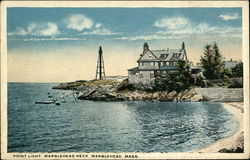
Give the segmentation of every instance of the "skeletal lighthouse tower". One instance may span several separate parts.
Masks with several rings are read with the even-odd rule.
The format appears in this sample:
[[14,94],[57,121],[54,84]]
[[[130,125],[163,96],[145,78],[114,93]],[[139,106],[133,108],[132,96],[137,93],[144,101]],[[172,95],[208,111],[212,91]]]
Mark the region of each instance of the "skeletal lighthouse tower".
[[105,78],[105,74],[104,63],[102,52],[103,54],[102,49],[102,48],[100,45],[99,49],[99,53],[97,62],[96,77],[95,79],[97,79],[101,80]]

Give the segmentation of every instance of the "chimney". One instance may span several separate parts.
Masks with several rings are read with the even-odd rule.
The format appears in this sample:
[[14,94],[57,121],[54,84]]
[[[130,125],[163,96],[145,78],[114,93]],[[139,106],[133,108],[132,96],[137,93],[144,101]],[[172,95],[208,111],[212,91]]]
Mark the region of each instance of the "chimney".
[[149,47],[147,43],[144,43],[143,49],[143,53],[149,50]]
[[182,49],[185,49],[185,45],[183,41],[182,45]]

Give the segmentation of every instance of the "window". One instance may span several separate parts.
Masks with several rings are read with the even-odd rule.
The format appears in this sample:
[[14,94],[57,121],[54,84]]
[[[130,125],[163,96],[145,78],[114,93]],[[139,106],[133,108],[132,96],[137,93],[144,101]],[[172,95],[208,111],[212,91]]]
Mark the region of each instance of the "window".
[[166,62],[163,62],[163,66],[166,66]]
[[150,73],[150,78],[154,78],[154,73]]

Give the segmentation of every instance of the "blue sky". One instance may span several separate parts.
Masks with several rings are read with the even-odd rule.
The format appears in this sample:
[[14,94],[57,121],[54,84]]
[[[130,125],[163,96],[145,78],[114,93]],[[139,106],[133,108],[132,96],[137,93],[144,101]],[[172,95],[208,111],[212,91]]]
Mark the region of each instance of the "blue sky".
[[[80,79],[92,79],[94,76],[98,47],[103,45],[106,73],[110,75],[126,75],[128,68],[135,66],[141,52],[143,43],[148,42],[151,49],[176,48],[180,48],[182,42],[185,42],[188,54],[188,57],[191,61],[198,62],[203,50],[204,45],[216,41],[218,44],[224,57],[228,59],[232,58],[236,60],[241,59],[242,53],[242,12],[241,8],[7,8],[8,55],[8,81],[68,81]],[[48,73],[42,73],[36,79],[32,73],[39,72],[39,68],[49,66],[51,71]],[[46,65],[41,61],[47,59]],[[32,66],[32,71],[28,68]],[[73,63],[79,61],[76,65]],[[64,68],[67,63],[67,69]],[[15,73],[23,73],[19,75]]]

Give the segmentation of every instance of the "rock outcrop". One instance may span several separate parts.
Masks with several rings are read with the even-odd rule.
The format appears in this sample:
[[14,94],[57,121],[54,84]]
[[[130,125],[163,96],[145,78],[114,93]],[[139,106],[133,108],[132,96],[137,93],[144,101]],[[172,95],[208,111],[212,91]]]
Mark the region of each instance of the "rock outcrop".
[[57,86],[53,87],[53,89],[59,89],[76,90],[79,92],[78,99],[85,100],[108,101],[140,101],[144,100],[153,101],[193,101],[191,102],[198,101],[202,101],[204,97],[200,94],[196,93],[195,89],[187,90],[179,92],[175,91],[167,92],[169,91],[153,91],[153,87],[141,86],[135,86],[130,84],[125,80],[121,82],[106,80],[92,80],[90,81],[81,81],[65,83],[60,84]]
[[166,91],[149,92],[134,90],[136,91],[117,91],[116,86],[107,85],[103,85],[105,86],[91,87],[80,92],[81,93],[78,98],[78,99],[87,100],[108,101],[139,101],[143,100],[154,101],[191,101],[193,102],[198,101],[202,101],[203,99],[202,95],[201,94],[197,94],[193,89],[191,90],[187,90],[183,92],[179,92],[173,91],[169,93]]

